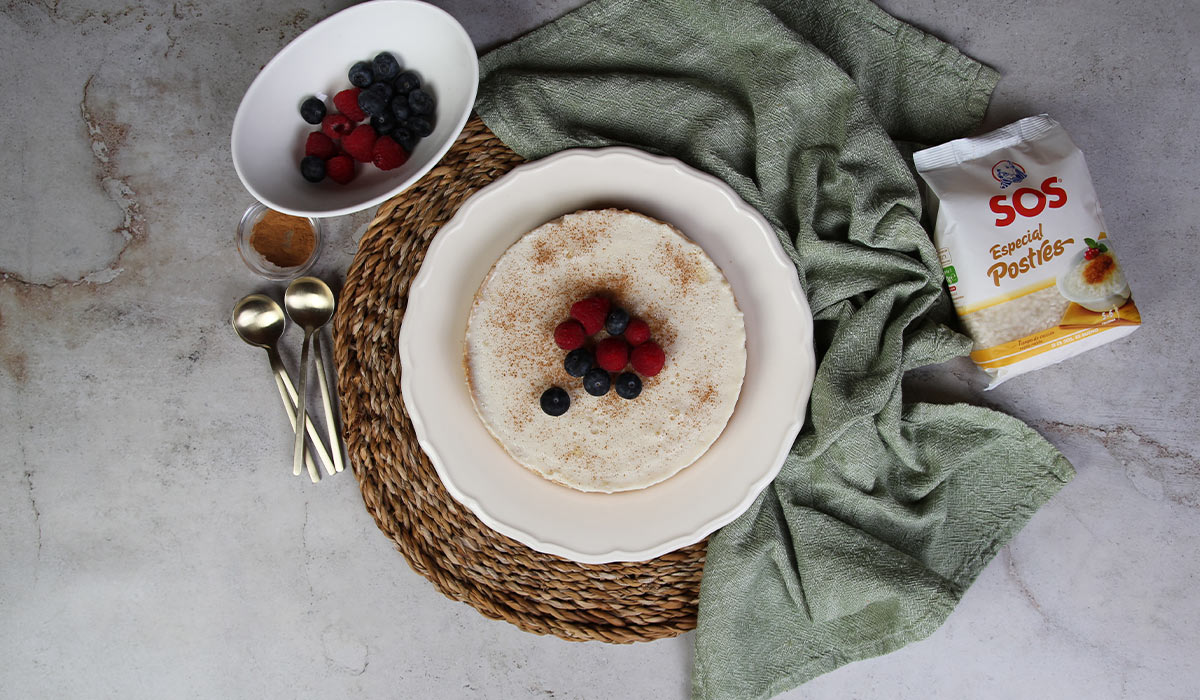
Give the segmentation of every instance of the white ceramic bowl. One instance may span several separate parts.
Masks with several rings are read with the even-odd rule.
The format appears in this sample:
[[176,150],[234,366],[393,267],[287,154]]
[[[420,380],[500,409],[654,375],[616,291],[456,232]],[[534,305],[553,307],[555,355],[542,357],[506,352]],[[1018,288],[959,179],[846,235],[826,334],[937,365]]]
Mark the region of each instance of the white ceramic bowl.
[[[403,397],[418,438],[450,493],[493,529],[535,549],[585,563],[646,560],[698,541],[741,514],[778,472],[802,424],[815,370],[811,315],[794,267],[769,224],[721,181],[672,159],[620,147],[566,151],[522,166],[473,195],[437,235],[412,286],[399,340]],[[612,494],[580,492],[551,482],[518,465],[491,436],[474,410],[462,362],[464,337],[474,293],[498,257],[524,233],[549,220],[582,208],[626,207],[674,225],[704,249],[727,277],[743,314],[747,335],[747,368],[739,400],[725,431],[701,458],[675,476],[646,489]]]
[[[470,36],[452,16],[435,6],[413,0],[376,0],[346,9],[322,21],[296,38],[267,63],[246,91],[233,122],[231,141],[233,164],[244,186],[253,196],[274,210],[300,216],[325,217],[346,214],[374,206],[409,187],[440,160],[463,128],[475,100],[478,81],[478,61]],[[396,170],[382,171],[369,164],[358,164],[359,175],[345,186],[328,180],[315,184],[303,180],[298,168],[307,135],[318,128],[301,120],[298,107],[305,98],[320,93],[328,96],[327,107],[332,111],[332,95],[351,86],[346,73],[355,62],[368,60],[381,51],[391,51],[405,69],[416,71],[437,102],[434,132],[420,141],[408,161]]]

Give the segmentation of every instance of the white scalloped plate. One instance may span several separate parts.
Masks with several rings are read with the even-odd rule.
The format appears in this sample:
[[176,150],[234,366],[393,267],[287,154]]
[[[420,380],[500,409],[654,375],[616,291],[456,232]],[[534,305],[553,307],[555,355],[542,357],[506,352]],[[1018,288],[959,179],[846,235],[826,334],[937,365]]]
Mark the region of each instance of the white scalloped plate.
[[[411,288],[399,340],[403,396],[419,441],[451,495],[490,527],[534,549],[584,563],[646,560],[695,543],[740,515],[777,474],[803,422],[815,370],[811,314],[793,266],[768,223],[723,182],[674,160],[623,147],[569,150],[517,168],[473,195],[438,233]],[[612,494],[579,492],[553,483],[518,465],[491,436],[474,411],[464,373],[463,342],[473,295],[498,257],[524,233],[568,212],[613,206],[627,208],[673,224],[702,247],[727,276],[744,317],[747,334],[747,369],[739,400],[727,428],[705,455],[677,475],[648,489]]]

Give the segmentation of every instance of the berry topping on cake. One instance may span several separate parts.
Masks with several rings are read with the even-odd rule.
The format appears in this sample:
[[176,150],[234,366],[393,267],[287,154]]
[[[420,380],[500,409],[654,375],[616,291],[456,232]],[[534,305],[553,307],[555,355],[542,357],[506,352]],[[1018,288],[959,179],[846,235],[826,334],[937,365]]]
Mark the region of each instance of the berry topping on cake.
[[595,364],[591,353],[587,350],[583,348],[578,348],[568,353],[564,361],[564,369],[570,375],[576,377],[583,377]]
[[592,297],[579,301],[572,305],[570,313],[571,317],[579,321],[588,335],[596,334],[604,327],[610,305],[608,300],[601,297]]
[[624,309],[618,308],[612,308],[608,313],[605,324],[605,328],[610,335],[620,335],[625,332],[630,320],[630,316]]
[[598,342],[595,349],[596,363],[602,368],[610,372],[618,372],[625,368],[629,360],[629,349],[624,340],[618,337],[608,337]]
[[598,367],[590,370],[583,376],[583,385],[586,392],[593,396],[603,396],[609,391],[611,384],[611,379],[609,373]]
[[640,379],[636,374],[629,372],[624,372],[617,376],[614,383],[616,393],[621,397],[627,399],[633,399],[640,395],[642,388],[642,383]]
[[648,341],[633,348],[630,354],[630,363],[635,371],[642,376],[649,377],[657,375],[663,367],[665,362],[665,353],[659,345],[652,341]]
[[559,387],[553,386],[543,392],[540,398],[540,406],[545,413],[551,416],[561,416],[567,411],[570,405],[570,398],[566,391]]
[[574,350],[583,346],[587,335],[582,324],[578,320],[570,319],[559,324],[554,331],[554,339],[556,344],[561,348],[565,350]]
[[644,321],[640,319],[633,319],[629,321],[623,335],[630,345],[637,346],[649,340],[650,336],[650,330],[648,324]]

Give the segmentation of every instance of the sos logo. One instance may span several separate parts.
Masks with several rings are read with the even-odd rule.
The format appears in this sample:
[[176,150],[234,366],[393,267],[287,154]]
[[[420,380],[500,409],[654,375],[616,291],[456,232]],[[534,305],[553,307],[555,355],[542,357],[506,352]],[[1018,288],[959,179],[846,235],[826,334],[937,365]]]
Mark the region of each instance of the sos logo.
[[996,195],[989,200],[990,210],[999,215],[995,222],[1000,227],[1011,225],[1016,220],[1018,215],[1025,217],[1034,217],[1042,213],[1045,208],[1061,208],[1066,204],[1068,197],[1066,191],[1057,185],[1062,181],[1057,177],[1050,177],[1043,181],[1037,189],[1022,186],[1011,193],[1011,202],[1009,195]]

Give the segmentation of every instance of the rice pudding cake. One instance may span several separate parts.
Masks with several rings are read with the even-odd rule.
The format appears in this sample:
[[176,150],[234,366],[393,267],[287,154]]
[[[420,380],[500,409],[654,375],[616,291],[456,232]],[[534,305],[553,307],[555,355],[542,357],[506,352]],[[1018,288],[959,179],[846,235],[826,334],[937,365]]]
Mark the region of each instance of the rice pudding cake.
[[[703,455],[725,428],[739,396],[746,364],[744,319],[725,276],[700,248],[672,226],[635,212],[607,209],[579,211],[547,223],[525,234],[498,259],[475,295],[465,339],[465,367],[475,409],[489,431],[517,463],[553,481],[582,491],[617,492],[647,487],[673,476]],[[638,360],[635,346],[633,365],[609,373],[615,387],[598,396],[585,391],[584,380],[563,368],[568,351],[556,341],[556,328],[571,318],[576,301],[597,299],[648,324],[652,344],[662,347],[657,363]],[[616,336],[590,329],[583,352],[598,359],[597,344],[613,336],[608,346],[637,345],[629,330]],[[641,391],[633,398],[621,397],[617,380],[641,366]],[[561,416],[543,409],[543,394],[557,386],[570,402]],[[593,390],[605,379],[589,376]]]

